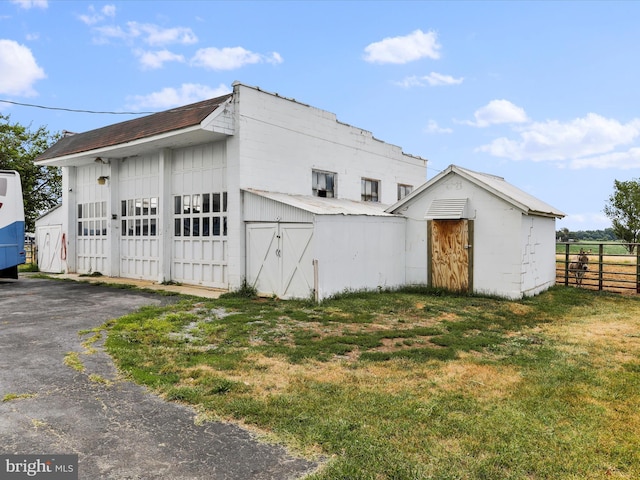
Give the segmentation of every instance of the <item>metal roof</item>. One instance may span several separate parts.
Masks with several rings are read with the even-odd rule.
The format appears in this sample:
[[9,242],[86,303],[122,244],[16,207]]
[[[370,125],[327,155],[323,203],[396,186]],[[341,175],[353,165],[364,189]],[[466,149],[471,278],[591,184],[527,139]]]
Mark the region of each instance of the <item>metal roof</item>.
[[395,215],[384,212],[388,205],[372,202],[359,202],[345,199],[317,197],[313,196],[288,194],[251,189],[245,189],[247,192],[278,202],[318,215],[362,215],[375,216],[394,217]]
[[489,174],[477,172],[454,165],[451,165],[398,202],[387,209],[386,212],[395,212],[413,199],[448,175],[455,174],[459,175],[481,188],[493,194],[518,208],[527,214],[542,216],[561,218],[566,214],[528,193],[507,182],[504,178]]

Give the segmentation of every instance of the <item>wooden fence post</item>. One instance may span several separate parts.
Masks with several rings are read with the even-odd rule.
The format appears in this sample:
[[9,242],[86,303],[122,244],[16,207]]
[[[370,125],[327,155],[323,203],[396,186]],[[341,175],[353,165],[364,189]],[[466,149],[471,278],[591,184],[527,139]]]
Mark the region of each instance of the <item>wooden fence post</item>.
[[565,286],[569,286],[569,257],[570,247],[568,242],[566,245],[565,243],[565,263],[564,261],[565,267]]
[[604,246],[601,242],[599,245],[599,261],[598,259],[599,265],[598,287],[599,290],[603,290],[603,260]]
[[640,293],[640,245],[636,245],[636,293]]

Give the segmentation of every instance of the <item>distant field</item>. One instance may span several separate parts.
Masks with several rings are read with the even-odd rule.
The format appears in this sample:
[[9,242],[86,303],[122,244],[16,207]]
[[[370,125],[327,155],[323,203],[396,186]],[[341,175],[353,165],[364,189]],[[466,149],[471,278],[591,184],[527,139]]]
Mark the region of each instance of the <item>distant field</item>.
[[[599,245],[603,244],[603,254],[608,255],[629,255],[628,251],[625,247],[623,243],[619,242],[596,243],[596,242],[591,243],[587,242],[569,243],[570,250],[570,254],[578,254],[582,248],[587,251],[591,250],[591,253],[597,255],[599,251]],[[556,254],[565,254],[567,244],[561,243],[556,243]]]

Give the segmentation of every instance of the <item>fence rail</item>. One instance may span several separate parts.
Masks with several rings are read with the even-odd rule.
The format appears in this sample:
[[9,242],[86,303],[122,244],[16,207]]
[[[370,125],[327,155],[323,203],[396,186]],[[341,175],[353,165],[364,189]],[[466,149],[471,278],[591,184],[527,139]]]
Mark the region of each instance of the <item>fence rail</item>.
[[627,244],[616,242],[599,243],[591,242],[563,242],[556,244],[556,283],[567,285],[577,285],[576,277],[569,268],[570,263],[577,261],[578,254],[583,250],[589,259],[588,268],[582,280],[582,287],[592,289],[612,291],[622,293],[640,293],[640,244]]

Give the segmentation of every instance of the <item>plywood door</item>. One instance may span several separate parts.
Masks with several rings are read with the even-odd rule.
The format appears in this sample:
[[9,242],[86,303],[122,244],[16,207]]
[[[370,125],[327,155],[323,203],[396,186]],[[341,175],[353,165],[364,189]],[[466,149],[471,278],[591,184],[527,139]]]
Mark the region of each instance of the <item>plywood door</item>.
[[428,223],[430,256],[430,286],[458,292],[471,292],[471,248],[470,221],[465,219],[458,220],[432,220]]
[[311,246],[313,234],[313,224],[298,224],[256,223],[247,225],[246,235],[247,241],[247,282],[256,288],[259,293],[264,294],[275,295],[281,298],[299,298],[308,297],[313,290],[313,275],[312,252]]

